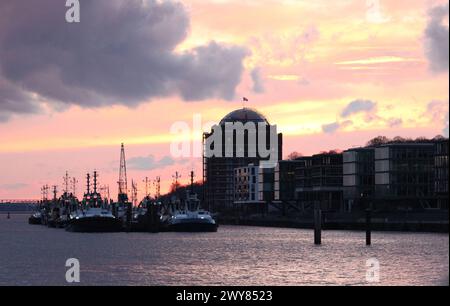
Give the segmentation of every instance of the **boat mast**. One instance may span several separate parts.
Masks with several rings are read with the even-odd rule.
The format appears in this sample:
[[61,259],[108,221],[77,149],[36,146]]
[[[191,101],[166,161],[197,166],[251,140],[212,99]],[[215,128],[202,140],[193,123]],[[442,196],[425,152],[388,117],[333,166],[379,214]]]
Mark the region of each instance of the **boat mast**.
[[137,200],[138,202],[137,195],[138,190],[137,189],[137,185],[135,181],[133,179],[132,181],[132,194],[131,194],[133,206],[137,206]]
[[55,200],[56,202],[57,196],[57,186],[55,185],[52,186],[53,192],[53,200]]
[[157,176],[154,182],[155,188],[155,198],[156,200],[159,199],[160,195],[160,184],[161,180],[160,176]]
[[93,184],[94,188],[93,193],[96,194],[97,194],[97,178],[98,176],[97,171],[94,171],[94,184],[93,182],[94,186]]
[[76,196],[76,185],[78,181],[77,180],[74,176],[71,181],[72,187],[72,193],[75,198]]
[[87,173],[86,178],[87,179],[86,186],[87,189],[85,190],[87,190],[86,195],[89,195],[90,193],[90,175],[91,174]]
[[150,182],[148,177],[144,177],[146,178],[142,181],[145,183],[145,196],[148,197],[149,197],[149,186]]
[[190,174],[191,184],[190,188],[191,194],[194,194],[194,171],[191,171]]
[[64,178],[63,176],[64,184],[64,188],[63,192],[66,194],[68,194],[69,190],[69,178],[68,171],[66,171]]

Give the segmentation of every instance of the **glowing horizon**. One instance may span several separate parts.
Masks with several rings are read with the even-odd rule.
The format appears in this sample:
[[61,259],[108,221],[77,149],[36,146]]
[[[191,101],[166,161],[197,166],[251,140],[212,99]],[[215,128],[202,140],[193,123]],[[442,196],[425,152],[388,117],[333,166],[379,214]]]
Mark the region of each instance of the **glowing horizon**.
[[[38,110],[18,110],[0,91],[0,198],[38,198],[42,184],[61,184],[65,170],[79,179],[78,190],[82,190],[84,172],[99,170],[101,184],[110,185],[112,195],[116,187],[120,143],[125,142],[127,157],[130,161],[129,178],[134,178],[140,186],[144,177],[162,176],[162,192],[168,191],[174,170],[185,172],[181,182],[187,182],[187,171],[194,169],[201,180],[201,159],[164,159],[170,156],[170,142],[180,137],[169,132],[175,122],[182,121],[192,127],[193,116],[199,114],[203,123],[216,122],[233,110],[242,107],[242,96],[250,99],[245,105],[260,110],[284,135],[284,156],[295,150],[309,155],[323,150],[348,148],[364,145],[366,141],[378,135],[412,137],[443,135],[448,136],[448,102],[449,98],[448,47],[443,57],[436,55],[435,42],[427,29],[433,26],[448,32],[448,1],[417,0],[405,2],[380,0],[380,11],[369,10],[366,1],[314,1],[268,0],[248,1],[226,0],[187,0],[181,2],[189,22],[181,36],[174,39],[177,43],[171,52],[175,63],[186,61],[187,54],[198,54],[195,63],[200,62],[198,53],[208,52],[216,56],[226,51],[225,63],[242,58],[242,72],[232,64],[214,66],[220,76],[228,80],[228,73],[233,74],[233,81],[238,81],[236,86],[205,88],[211,78],[202,79],[201,70],[208,70],[208,65],[202,66],[194,83],[198,90],[185,89],[191,78],[177,80],[183,72],[174,75],[175,81],[168,82],[166,90],[149,95],[146,91],[127,102],[130,95],[149,85],[136,80],[131,84],[110,86],[105,78],[94,79],[97,87],[72,95],[63,85],[49,77],[55,95],[70,96],[68,100],[58,101],[45,95],[49,90],[43,76],[51,75],[48,69],[40,78],[30,74],[22,79],[19,72],[7,74],[7,62],[16,59],[10,53],[2,53],[2,39],[9,36],[0,31],[0,54],[10,54],[0,59],[5,75],[0,74],[0,87],[12,85],[26,91],[26,98],[37,102]],[[97,104],[75,103],[74,99],[87,96],[98,98]],[[441,6],[447,17],[436,21],[432,9]],[[155,37],[175,35],[169,26],[164,33],[157,33]],[[78,89],[85,85],[74,76],[70,76]],[[202,135],[189,135],[192,141],[198,141]],[[116,96],[101,95],[106,88]],[[145,166],[136,164],[143,158],[147,158]],[[141,55],[130,51],[134,58]]]

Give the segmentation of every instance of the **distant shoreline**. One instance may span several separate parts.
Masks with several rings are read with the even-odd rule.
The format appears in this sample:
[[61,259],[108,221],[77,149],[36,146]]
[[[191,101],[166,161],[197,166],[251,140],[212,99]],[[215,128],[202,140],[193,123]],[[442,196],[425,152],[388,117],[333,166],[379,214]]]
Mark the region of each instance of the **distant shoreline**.
[[[371,228],[374,231],[409,232],[449,233],[449,220],[425,220],[389,220],[376,217],[372,219]],[[242,217],[220,216],[217,220],[220,225],[243,226],[268,227],[279,228],[308,229],[313,229],[313,224],[312,220],[307,218],[299,219],[279,218],[270,216]],[[365,221],[361,218],[350,220],[328,219],[325,218],[322,222],[322,230],[340,230],[365,231]],[[4,219],[9,212],[11,216],[18,215],[31,215],[35,210],[0,210],[0,215]]]

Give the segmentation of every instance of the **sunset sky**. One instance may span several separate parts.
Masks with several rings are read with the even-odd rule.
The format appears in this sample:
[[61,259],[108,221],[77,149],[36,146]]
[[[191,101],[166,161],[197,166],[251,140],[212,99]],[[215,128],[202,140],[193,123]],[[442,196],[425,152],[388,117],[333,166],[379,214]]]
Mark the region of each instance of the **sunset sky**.
[[[177,122],[185,122],[194,130],[193,117],[200,114],[203,123],[216,122],[232,110],[242,107],[242,97],[247,97],[246,106],[258,109],[284,134],[284,157],[294,150],[306,155],[332,149],[344,149],[363,145],[374,136],[433,137],[440,134],[448,137],[449,65],[449,1],[419,0],[316,0],[187,0],[183,1],[81,0],[81,19],[79,23],[66,23],[64,1],[52,0],[2,0],[0,8],[0,199],[39,198],[41,184],[62,185],[62,178],[66,170],[78,179],[78,196],[84,189],[84,174],[98,169],[101,184],[109,185],[114,198],[117,191],[120,143],[125,142],[129,181],[136,179],[142,194],[144,187],[142,180],[147,176],[152,180],[159,174],[162,179],[162,192],[166,191],[176,170],[180,171],[185,183],[192,168],[201,180],[201,160],[197,158],[174,158],[170,152],[170,143],[181,136],[171,134],[171,126]],[[197,130],[189,136],[195,142],[202,135]]]

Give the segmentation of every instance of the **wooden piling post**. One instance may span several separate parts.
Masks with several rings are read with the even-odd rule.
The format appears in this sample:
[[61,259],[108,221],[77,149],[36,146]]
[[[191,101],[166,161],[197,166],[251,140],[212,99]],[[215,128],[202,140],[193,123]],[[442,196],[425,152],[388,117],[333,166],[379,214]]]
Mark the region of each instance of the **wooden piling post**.
[[321,217],[322,219],[320,205],[319,203],[315,203],[314,208],[314,242],[316,245],[320,245],[321,243]]
[[369,246],[371,245],[371,209],[367,209],[366,212],[366,245]]

